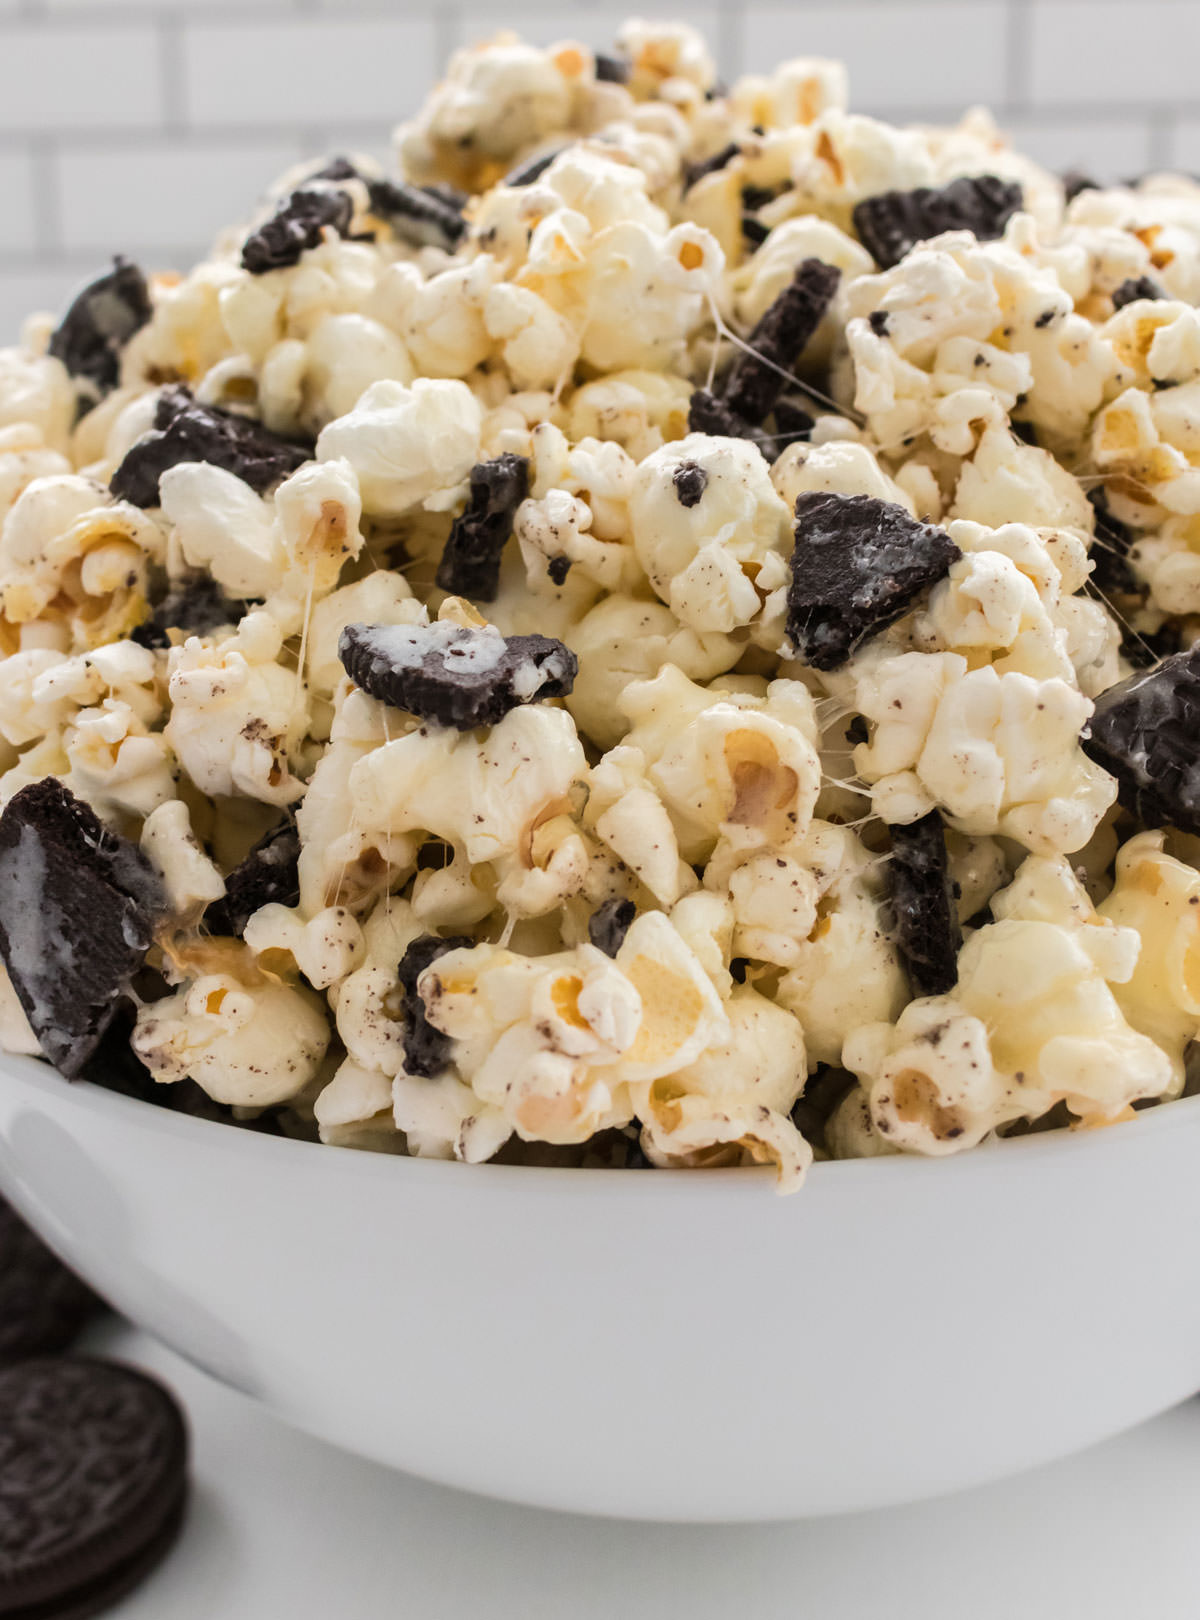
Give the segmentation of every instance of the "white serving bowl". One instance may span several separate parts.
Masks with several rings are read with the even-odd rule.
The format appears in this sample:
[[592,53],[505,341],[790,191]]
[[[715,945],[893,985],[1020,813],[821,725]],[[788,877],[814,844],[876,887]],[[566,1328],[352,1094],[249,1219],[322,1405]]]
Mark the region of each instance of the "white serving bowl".
[[645,1173],[509,1168],[399,1159],[276,1139],[176,1115],[57,1075],[33,1059],[0,1058],[0,1186],[63,1255],[136,1322],[214,1375],[333,1442],[433,1480],[540,1506],[627,1517],[703,1521],[776,1519],[898,1503],[993,1479],[1097,1442],[1200,1388],[1200,1097],[1108,1130],[1026,1137],[943,1161],[903,1158],[816,1165],[801,1194],[778,1198],[766,1172]]

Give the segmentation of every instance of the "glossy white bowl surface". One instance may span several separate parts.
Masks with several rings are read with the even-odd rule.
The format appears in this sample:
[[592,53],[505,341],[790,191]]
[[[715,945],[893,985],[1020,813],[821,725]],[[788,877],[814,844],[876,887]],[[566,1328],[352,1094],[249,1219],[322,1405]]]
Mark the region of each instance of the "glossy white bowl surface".
[[50,1241],[130,1317],[199,1365],[300,1425],[348,1448],[437,1481],[540,1506],[620,1516],[702,1521],[786,1518],[907,1501],[996,1478],[1086,1446],[1177,1402],[1200,1385],[1200,1099],[1189,1099],[1109,1130],[1028,1137],[939,1162],[908,1158],[817,1165],[798,1196],[776,1197],[767,1172],[634,1173],[482,1167],[385,1157],[269,1138],[183,1117],[62,1078],[32,1059],[0,1057],[0,1185]]

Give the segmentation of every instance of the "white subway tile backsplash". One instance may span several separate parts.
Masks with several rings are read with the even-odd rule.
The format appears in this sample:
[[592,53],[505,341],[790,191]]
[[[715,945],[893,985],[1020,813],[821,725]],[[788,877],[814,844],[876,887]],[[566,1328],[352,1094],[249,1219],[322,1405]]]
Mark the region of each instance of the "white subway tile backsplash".
[[412,113],[426,92],[435,74],[435,27],[432,15],[408,15],[384,19],[353,15],[334,20],[281,20],[276,23],[186,23],[184,36],[185,100],[187,115],[198,126],[259,126],[289,123],[294,127],[338,121],[397,120]]
[[33,164],[30,155],[19,152],[0,154],[0,249],[7,253],[31,252],[36,244]]
[[794,54],[844,58],[849,70],[852,107],[865,113],[895,109],[916,113],[925,107],[937,113],[1003,100],[1006,88],[1006,7],[1002,0],[914,0],[910,5],[893,0],[848,0],[841,4],[794,5],[759,2],[745,9],[743,67],[761,71]]
[[33,131],[129,128],[143,129],[157,125],[162,119],[157,31],[149,26],[94,25],[94,8],[79,26],[38,27],[33,23],[4,28],[0,36],[0,132],[24,134]]
[[1101,181],[1115,180],[1141,173],[1152,163],[1150,131],[1145,120],[1118,117],[1054,119],[1015,115],[1001,120],[1015,147],[1054,171],[1080,170]]
[[1134,7],[1125,0],[1036,0],[1032,14],[1032,35],[1030,47],[1032,100],[1039,106],[1070,106],[1090,103],[1099,108],[1120,104],[1158,108],[1174,99],[1195,105],[1200,99],[1197,86],[1196,60],[1200,53],[1200,8],[1189,0],[1142,0]]
[[0,346],[17,342],[25,318],[34,313],[63,311],[72,295],[89,279],[89,272],[78,266],[53,265],[8,267],[0,263]]
[[1167,150],[1164,155],[1166,166],[1177,167],[1187,173],[1200,175],[1200,114],[1179,119],[1170,134]]
[[[501,10],[483,0],[466,0],[457,13],[456,40],[463,45],[488,39],[503,27],[536,44],[547,44],[572,38],[595,50],[611,50],[618,28],[626,18],[640,12],[637,6],[617,0],[602,0],[596,5],[574,0],[548,6],[522,4]],[[705,35],[715,51],[719,27],[719,10],[716,4],[687,8],[687,20]]]
[[173,244],[210,241],[221,227],[249,217],[266,185],[302,155],[301,141],[296,139],[230,143],[190,140],[185,144],[157,143],[153,149],[107,148],[101,143],[65,148],[58,157],[58,180],[62,211],[62,242],[68,251],[101,253],[118,245],[131,252]]

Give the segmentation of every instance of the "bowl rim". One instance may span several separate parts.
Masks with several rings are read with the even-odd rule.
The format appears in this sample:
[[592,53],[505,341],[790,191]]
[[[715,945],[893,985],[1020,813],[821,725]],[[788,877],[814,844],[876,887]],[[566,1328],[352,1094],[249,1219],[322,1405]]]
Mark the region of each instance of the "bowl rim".
[[[186,1143],[200,1144],[207,1133],[222,1132],[226,1151],[261,1156],[309,1154],[314,1174],[416,1177],[442,1187],[465,1169],[458,1161],[373,1152],[349,1148],[331,1151],[335,1145],[232,1129],[227,1123],[180,1114],[86,1081],[68,1081],[44,1059],[0,1051],[0,1085],[10,1076],[37,1091],[44,1089],[88,1113],[129,1121]],[[1004,1139],[994,1138],[961,1153],[937,1157],[906,1153],[865,1158],[814,1162],[807,1173],[822,1186],[864,1177],[888,1186],[935,1174],[951,1176],[1018,1161],[1023,1165],[1090,1153],[1131,1151],[1150,1137],[1200,1119],[1200,1094],[1137,1112],[1136,1118],[1112,1127],[1074,1130],[1062,1129]],[[487,1184],[525,1193],[537,1188],[604,1189],[603,1197],[612,1198],[611,1180],[620,1174],[623,1192],[637,1196],[705,1196],[705,1190],[718,1183],[728,1198],[738,1187],[761,1199],[763,1183],[775,1181],[771,1166],[725,1167],[696,1172],[681,1169],[637,1176],[602,1167],[496,1165],[485,1162],[469,1166],[471,1185],[478,1190]],[[1137,1131],[1120,1128],[1137,1124]]]

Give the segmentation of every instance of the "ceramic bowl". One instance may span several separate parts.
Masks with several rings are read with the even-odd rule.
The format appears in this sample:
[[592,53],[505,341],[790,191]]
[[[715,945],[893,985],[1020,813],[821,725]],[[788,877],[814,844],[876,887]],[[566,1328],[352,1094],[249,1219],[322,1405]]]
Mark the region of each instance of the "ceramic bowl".
[[816,1165],[800,1194],[781,1199],[764,1171],[644,1173],[475,1166],[387,1157],[272,1138],[192,1119],[61,1078],[36,1060],[0,1058],[0,1185],[48,1240],[128,1316],[198,1365],[297,1424],[349,1449],[443,1483],[538,1506],[636,1518],[711,1521],[782,1519],[904,1502],[993,1479],[1084,1447],[1171,1405],[1200,1387],[1200,1097],[1106,1130],[1028,1136],[939,1162],[906,1157]]

